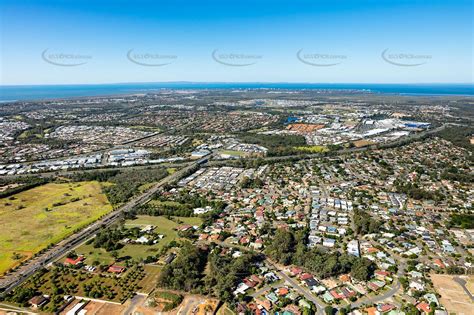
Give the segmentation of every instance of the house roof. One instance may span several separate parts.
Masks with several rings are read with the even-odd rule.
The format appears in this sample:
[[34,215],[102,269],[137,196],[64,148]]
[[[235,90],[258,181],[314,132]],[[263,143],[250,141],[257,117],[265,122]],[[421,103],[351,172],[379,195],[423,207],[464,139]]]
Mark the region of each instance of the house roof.
[[430,308],[428,303],[424,302],[420,302],[420,303],[416,305],[416,307],[417,309],[426,313],[429,313],[431,309]]
[[108,268],[108,272],[119,273],[123,272],[126,268],[121,266],[115,265],[113,265]]
[[40,305],[46,301],[47,301],[47,297],[46,299],[43,295],[38,295],[36,296],[35,296],[29,300],[29,303],[32,305]]
[[84,257],[82,256],[78,256],[76,259],[68,258],[65,259],[64,264],[76,265],[80,263],[84,260]]
[[279,291],[277,291],[279,296],[284,296],[288,294],[289,292],[288,288],[284,287],[282,287],[277,290]]
[[307,273],[303,273],[300,275],[300,279],[303,280],[305,280],[313,277],[311,274]]

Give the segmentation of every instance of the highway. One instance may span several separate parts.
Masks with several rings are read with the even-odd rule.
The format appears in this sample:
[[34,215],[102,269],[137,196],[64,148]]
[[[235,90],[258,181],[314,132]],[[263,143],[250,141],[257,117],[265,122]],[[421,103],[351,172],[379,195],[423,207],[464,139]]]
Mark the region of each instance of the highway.
[[154,186],[142,194],[134,198],[119,208],[108,214],[74,234],[70,236],[33,258],[27,261],[22,265],[18,267],[15,271],[9,273],[0,279],[0,291],[2,296],[15,288],[40,269],[64,255],[71,249],[90,238],[103,228],[112,225],[121,217],[123,213],[129,211],[136,206],[147,202],[153,194],[159,191],[165,184],[169,184],[178,180],[198,165],[206,163],[213,155],[204,157],[191,163],[182,169],[177,171],[161,180]]
[[[86,169],[77,169],[31,173],[12,175],[4,175],[3,178],[11,178],[35,176],[48,177],[67,176],[79,172],[90,172],[106,170],[129,169],[140,169],[152,167],[176,167],[193,164],[195,162],[184,161],[180,162],[167,162],[159,164],[153,164],[133,166],[123,167],[102,167]],[[444,129],[449,125],[454,125],[452,124],[444,124],[442,126],[422,132],[410,135],[401,139],[382,144],[378,144],[357,148],[356,147],[338,150],[330,153],[331,154],[347,154],[366,151],[372,149],[380,149],[402,144],[417,140],[429,135],[434,134]],[[322,157],[321,153],[315,153],[313,154],[304,154],[280,156],[275,156],[260,158],[266,161],[274,162],[292,160],[302,160],[307,159],[318,158]],[[236,161],[234,160],[214,160],[209,163],[209,166],[223,166]],[[248,158],[249,161],[256,160],[255,158]]]
[[[328,152],[328,154],[338,155],[355,153],[356,152],[362,152],[375,149],[382,149],[405,144],[421,139],[425,137],[439,132],[445,129],[449,125],[453,124],[444,124],[439,127],[410,135],[390,142],[370,145],[368,146],[356,148],[356,147],[341,149],[336,151]],[[320,153],[314,153],[310,154],[300,154],[296,155],[276,156],[267,157],[259,158],[249,158],[245,160],[251,161],[254,160],[261,160],[275,162],[281,162],[290,160],[293,161],[317,158],[321,158],[323,155]],[[209,162],[209,166],[220,166],[225,165],[229,163],[235,162],[235,160],[217,160]]]
[[[164,178],[149,190],[131,200],[119,208],[103,217],[76,233],[70,236],[33,258],[27,261],[12,272],[6,275],[0,279],[0,294],[3,295],[9,292],[19,285],[38,270],[61,257],[73,248],[96,234],[99,230],[111,225],[121,217],[124,212],[129,211],[136,206],[147,202],[153,194],[159,191],[163,185],[171,183],[178,180],[194,168],[209,161],[216,153],[210,155],[189,163],[186,167]],[[437,128],[411,136],[399,141],[392,142],[388,144],[359,148],[343,149],[335,153],[341,154],[367,150],[375,148],[386,147],[412,141],[443,130],[446,126],[446,124]],[[307,155],[272,157],[263,158],[268,161],[274,161],[294,159],[305,159],[317,157],[321,157],[321,154],[307,154]],[[293,284],[294,281],[287,281],[298,288],[303,295],[308,297],[313,296],[297,284]],[[322,305],[314,301],[314,296],[311,300],[321,309]]]

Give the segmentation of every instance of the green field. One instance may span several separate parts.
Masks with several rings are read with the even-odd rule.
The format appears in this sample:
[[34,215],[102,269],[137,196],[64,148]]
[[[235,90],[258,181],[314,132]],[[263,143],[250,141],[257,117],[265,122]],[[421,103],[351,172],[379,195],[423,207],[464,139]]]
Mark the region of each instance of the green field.
[[156,127],[140,125],[136,125],[129,128],[142,131],[153,132],[160,132],[161,130],[160,128]]
[[[28,190],[0,200],[0,275],[52,243],[56,243],[80,228],[96,220],[113,209],[102,192],[100,184],[95,182],[65,183],[61,184],[51,183]],[[13,257],[15,252],[17,256]]]
[[[151,245],[128,244],[119,250],[118,249],[119,258],[128,257],[135,259],[143,259],[149,256],[154,256],[166,245],[179,238],[174,228],[182,224],[199,225],[202,223],[201,219],[197,217],[174,217],[184,223],[179,224],[174,221],[169,220],[165,217],[161,216],[156,217],[150,216],[139,216],[134,220],[129,220],[125,222],[125,227],[130,228],[140,226],[152,225],[156,226],[154,233],[163,234],[164,238],[160,240],[157,244]],[[102,248],[94,248],[92,244],[84,244],[74,250],[77,254],[81,254],[85,256],[89,264],[97,260],[101,264],[111,264],[115,261],[111,254],[111,253]]]
[[177,168],[167,168],[168,173],[170,174],[174,174],[177,170]]
[[330,150],[325,146],[320,146],[317,145],[313,146],[303,146],[295,147],[296,149],[300,151],[304,151],[310,153],[318,153],[327,152]]
[[240,157],[247,155],[245,152],[232,150],[220,150],[222,151],[218,151],[222,154],[226,154],[231,156]]

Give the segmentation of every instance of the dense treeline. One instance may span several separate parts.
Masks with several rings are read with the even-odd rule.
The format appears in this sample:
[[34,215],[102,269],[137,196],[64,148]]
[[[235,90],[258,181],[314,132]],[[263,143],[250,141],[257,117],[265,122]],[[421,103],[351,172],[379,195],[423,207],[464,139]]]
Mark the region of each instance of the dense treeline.
[[182,247],[178,256],[172,263],[165,266],[161,272],[158,281],[158,286],[176,290],[193,291],[199,288],[202,284],[203,271],[207,261],[207,251],[194,246],[190,242],[185,242]]
[[416,183],[408,182],[403,182],[399,180],[394,181],[394,185],[399,193],[405,193],[407,196],[416,200],[428,200],[441,201],[444,197],[440,192],[428,191],[421,188]]
[[260,178],[253,178],[245,177],[241,180],[240,184],[241,188],[259,188],[263,187],[264,183]]
[[151,169],[129,170],[123,171],[110,179],[109,181],[115,184],[104,188],[104,192],[106,193],[109,200],[112,204],[117,204],[125,202],[131,198],[131,197],[139,192],[139,187],[144,184],[156,182],[167,176],[168,174],[167,170],[163,168],[149,168]]
[[466,229],[474,229],[474,214],[452,214],[447,224],[448,229],[449,228],[454,227]]
[[306,141],[304,137],[299,135],[269,135],[257,134],[245,133],[239,136],[242,142],[249,143],[257,144],[268,148],[267,156],[278,156],[294,154],[304,154],[305,152],[295,149],[295,147],[302,146],[306,146]]
[[120,229],[112,228],[108,228],[106,229],[100,230],[94,239],[92,239],[93,245],[96,248],[103,248],[107,251],[111,251],[120,249],[123,245],[119,241],[123,239],[127,235],[124,230]]
[[0,192],[0,198],[8,197],[13,195],[33,188],[47,183],[49,182],[49,179],[40,177],[26,177],[13,180],[4,179],[0,179],[0,186],[3,186],[11,184],[19,184],[19,186],[13,187]]
[[103,189],[109,200],[114,205],[126,202],[126,201],[139,192],[139,187],[144,184],[155,182],[160,180],[168,175],[167,169],[162,168],[149,168],[145,169],[110,170],[89,172],[83,172],[72,175],[72,179],[76,181],[83,180],[97,180],[103,182],[109,182],[114,184],[103,188]]
[[335,252],[324,252],[316,248],[308,249],[305,244],[305,236],[303,231],[295,232],[282,229],[278,229],[266,249],[266,253],[274,260],[285,265],[293,264],[304,267],[308,271],[321,278],[335,276],[346,273],[350,273],[353,278],[360,280],[368,280],[372,276],[376,266],[369,260],[365,258],[360,258],[343,253]]
[[354,212],[353,216],[353,220],[355,228],[355,232],[358,234],[362,234],[362,235],[374,233],[379,232],[382,223],[379,221],[370,216],[367,212],[357,209]]
[[105,182],[112,178],[120,173],[120,170],[104,170],[100,171],[90,171],[74,173],[71,177],[74,181],[96,181]]
[[227,302],[232,302],[235,298],[232,292],[241,280],[247,276],[257,273],[256,263],[262,260],[263,256],[252,253],[244,253],[241,257],[234,258],[229,255],[223,254],[221,248],[216,247],[209,253],[207,249],[202,249],[194,246],[188,242],[184,242],[178,256],[172,263],[165,266],[160,274],[158,281],[158,286],[170,289],[209,294]]
[[217,248],[209,255],[208,259],[209,271],[204,279],[206,289],[211,294],[226,302],[232,301],[235,295],[231,294],[241,279],[252,274],[257,273],[255,263],[261,260],[261,257],[255,254],[250,253],[246,253],[237,258],[233,258],[227,255],[221,255],[221,250]]
[[474,127],[460,126],[449,126],[444,129],[437,134],[440,137],[451,142],[456,145],[464,148],[474,153],[474,146],[470,144],[470,139],[474,133]]
[[221,200],[210,200],[201,196],[186,193],[182,193],[177,196],[173,196],[173,199],[169,199],[165,196],[161,195],[157,195],[153,198],[161,203],[148,203],[135,207],[128,215],[129,217],[133,217],[137,215],[163,216],[171,216],[190,217],[195,216],[193,209],[210,206],[213,210],[201,216],[206,221],[216,218],[218,214],[222,212],[226,205],[226,203]]
[[178,204],[166,204],[154,205],[149,203],[147,204],[139,205],[132,210],[127,214],[129,218],[135,217],[137,215],[162,216],[173,216],[186,217],[190,217],[194,216],[193,210],[186,205]]
[[469,170],[461,170],[453,166],[451,166],[446,169],[445,169],[441,175],[441,179],[442,179],[461,182],[466,183],[470,183],[474,182],[474,175],[473,173],[469,173]]
[[153,198],[162,202],[172,201],[180,204],[190,208],[191,209],[202,207],[211,206],[212,208],[222,210],[226,205],[224,201],[218,200],[211,200],[205,197],[199,195],[191,194],[186,191],[182,191],[177,195],[173,196],[171,199],[166,196],[158,194]]

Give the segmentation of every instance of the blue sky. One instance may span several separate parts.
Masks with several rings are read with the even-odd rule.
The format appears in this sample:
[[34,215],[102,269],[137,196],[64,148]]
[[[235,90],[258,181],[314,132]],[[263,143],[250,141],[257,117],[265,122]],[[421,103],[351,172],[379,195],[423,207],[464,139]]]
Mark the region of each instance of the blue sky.
[[240,0],[236,1],[120,1],[50,1],[0,0],[1,22],[1,84],[6,85],[185,81],[214,82],[310,82],[404,83],[473,82],[473,33],[471,1],[317,1]]

